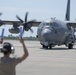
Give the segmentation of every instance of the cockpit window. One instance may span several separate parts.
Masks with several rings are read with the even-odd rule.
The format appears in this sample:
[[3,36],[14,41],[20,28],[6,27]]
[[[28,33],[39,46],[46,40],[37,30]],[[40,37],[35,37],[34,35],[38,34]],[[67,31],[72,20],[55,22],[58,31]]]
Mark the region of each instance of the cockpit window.
[[54,21],[53,26],[54,28],[58,28],[60,26],[55,22]]
[[46,26],[51,26],[53,24],[51,23],[45,23]]
[[48,22],[49,23],[46,22],[42,22],[39,26],[38,28],[41,29],[46,26],[51,26],[53,24]]
[[48,23],[45,23],[47,26],[51,24]]

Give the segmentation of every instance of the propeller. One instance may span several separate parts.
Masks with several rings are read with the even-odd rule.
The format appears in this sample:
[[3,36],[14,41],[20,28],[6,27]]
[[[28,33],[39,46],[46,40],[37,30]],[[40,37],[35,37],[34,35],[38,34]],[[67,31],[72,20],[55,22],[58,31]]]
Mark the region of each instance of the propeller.
[[1,11],[0,13],[0,17],[2,15]]
[[17,14],[16,16],[19,21],[20,19],[21,24],[22,22],[23,28],[23,34],[24,32],[24,31],[28,31],[29,29],[33,34],[33,30],[31,29],[32,25],[31,23],[35,21],[34,20],[30,21],[27,21],[28,13],[27,11],[25,15],[25,20],[23,21]]

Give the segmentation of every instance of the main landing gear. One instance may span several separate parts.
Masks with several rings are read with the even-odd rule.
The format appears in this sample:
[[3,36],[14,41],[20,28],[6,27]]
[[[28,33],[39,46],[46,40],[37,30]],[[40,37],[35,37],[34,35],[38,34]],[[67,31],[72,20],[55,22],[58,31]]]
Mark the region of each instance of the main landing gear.
[[73,49],[73,44],[71,43],[68,45],[68,49]]
[[47,48],[52,49],[52,45],[47,46],[43,45],[42,46],[43,48],[47,49],[49,49]]

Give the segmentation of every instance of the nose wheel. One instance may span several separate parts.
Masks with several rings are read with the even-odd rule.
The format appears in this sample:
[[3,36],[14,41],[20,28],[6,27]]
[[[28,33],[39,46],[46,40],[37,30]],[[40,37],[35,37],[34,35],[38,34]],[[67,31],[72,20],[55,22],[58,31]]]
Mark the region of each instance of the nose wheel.
[[73,49],[73,44],[72,43],[68,45],[68,49]]
[[43,48],[48,49],[48,46],[42,45]]
[[49,49],[47,48],[52,49],[52,45],[47,46],[43,45],[42,46],[43,48],[47,49]]
[[50,49],[52,49],[52,45],[50,43],[49,48]]

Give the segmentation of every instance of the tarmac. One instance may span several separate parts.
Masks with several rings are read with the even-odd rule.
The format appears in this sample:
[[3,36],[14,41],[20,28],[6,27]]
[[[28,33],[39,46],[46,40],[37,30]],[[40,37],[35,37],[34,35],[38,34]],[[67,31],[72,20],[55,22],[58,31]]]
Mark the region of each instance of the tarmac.
[[[39,42],[40,41],[25,41],[25,43],[27,47],[29,53],[29,57],[21,63],[17,65],[16,70],[16,75],[76,75],[76,46],[75,44],[74,49],[69,49],[65,46],[64,45],[60,46],[53,47],[52,49],[48,49],[48,50],[43,49]],[[23,54],[23,50],[22,46],[19,41],[13,40],[6,40],[4,41],[8,41],[14,45],[15,49],[15,54],[12,56],[19,57]],[[1,57],[1,53],[0,55]]]

